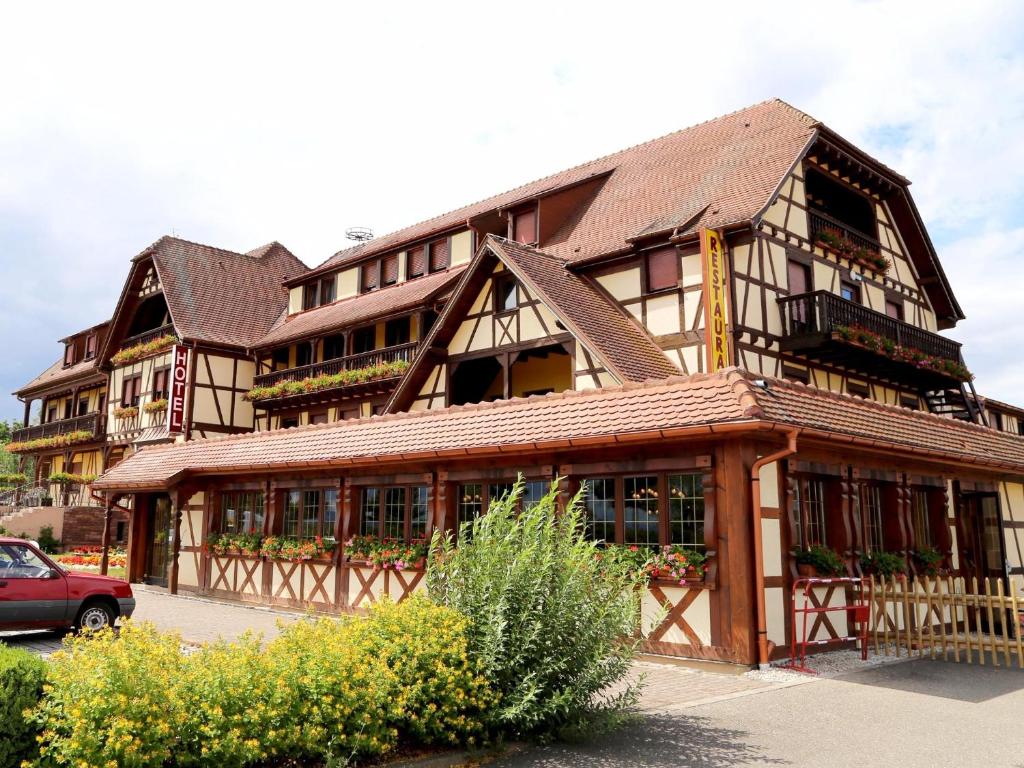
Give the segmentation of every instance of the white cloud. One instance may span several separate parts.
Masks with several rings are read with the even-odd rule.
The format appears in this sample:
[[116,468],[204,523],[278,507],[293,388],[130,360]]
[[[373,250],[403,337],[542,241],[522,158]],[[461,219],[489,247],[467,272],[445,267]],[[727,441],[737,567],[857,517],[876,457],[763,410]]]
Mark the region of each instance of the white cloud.
[[[278,238],[311,264],[344,246],[343,229],[357,223],[384,232],[580,162],[777,94],[817,117],[915,181],[913,191],[952,274],[951,258],[990,265],[989,256],[942,248],[975,232],[1011,231],[1022,200],[1024,72],[1019,36],[1024,14],[1011,3],[933,4],[856,2],[814,3],[632,3],[625,5],[519,2],[514,7],[475,3],[297,4],[182,2],[169,7],[134,4],[22,4],[6,9],[0,52],[5,97],[0,110],[0,336],[12,362],[0,379],[9,392],[56,357],[55,338],[109,315],[131,256],[165,232],[241,250]],[[1014,400],[1014,378],[998,355],[972,361],[971,354],[1005,318],[979,317],[964,326],[969,358],[983,388]],[[975,311],[956,280],[953,284],[970,315]]]

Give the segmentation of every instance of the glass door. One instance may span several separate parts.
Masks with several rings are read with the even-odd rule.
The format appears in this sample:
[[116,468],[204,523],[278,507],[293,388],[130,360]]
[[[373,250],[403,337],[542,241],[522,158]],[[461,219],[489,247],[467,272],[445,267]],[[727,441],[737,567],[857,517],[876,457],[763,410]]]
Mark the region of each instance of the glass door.
[[148,531],[146,559],[145,583],[166,587],[168,582],[167,570],[170,558],[170,550],[173,533],[171,527],[173,523],[170,498],[164,494],[153,498],[148,517]]
[[[963,514],[962,571],[965,578],[967,592],[974,591],[973,579],[977,578],[977,592],[985,594],[985,580],[990,579],[993,595],[997,590],[996,581],[1005,579],[1001,524],[998,499],[995,493],[972,493],[964,496],[962,507]],[[993,626],[989,626],[987,611],[969,609],[976,626],[980,625],[985,632],[1002,632],[1002,622],[1006,619],[997,612],[993,616]]]

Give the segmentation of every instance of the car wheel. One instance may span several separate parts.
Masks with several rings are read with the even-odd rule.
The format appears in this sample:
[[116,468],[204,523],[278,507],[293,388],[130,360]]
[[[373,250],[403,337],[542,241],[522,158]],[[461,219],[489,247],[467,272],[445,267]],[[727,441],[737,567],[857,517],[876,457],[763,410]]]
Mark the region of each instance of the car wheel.
[[114,611],[107,605],[103,603],[97,602],[85,605],[79,613],[75,623],[79,630],[97,631],[107,627],[113,626],[115,619]]

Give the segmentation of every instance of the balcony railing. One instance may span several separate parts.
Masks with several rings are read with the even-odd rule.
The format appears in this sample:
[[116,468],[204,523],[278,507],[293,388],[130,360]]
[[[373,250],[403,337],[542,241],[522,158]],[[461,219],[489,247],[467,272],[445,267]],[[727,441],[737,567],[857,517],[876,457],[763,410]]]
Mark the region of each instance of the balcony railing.
[[12,442],[23,442],[43,438],[47,438],[75,432],[90,432],[98,437],[104,433],[102,413],[93,413],[85,415],[18,429],[12,433]]
[[257,375],[254,381],[255,387],[270,387],[285,381],[299,381],[324,375],[332,375],[347,370],[356,370],[382,364],[400,361],[411,362],[419,346],[419,342],[410,342],[405,344],[398,345],[330,360],[319,363]]
[[157,328],[126,338],[120,344],[119,349],[125,349],[139,345],[144,344],[167,335],[173,335],[175,332],[173,324],[167,324]]
[[880,246],[878,240],[822,212],[811,209],[808,213],[808,217],[811,243],[816,242],[822,232],[830,232],[841,236],[857,246],[876,253],[879,252]]

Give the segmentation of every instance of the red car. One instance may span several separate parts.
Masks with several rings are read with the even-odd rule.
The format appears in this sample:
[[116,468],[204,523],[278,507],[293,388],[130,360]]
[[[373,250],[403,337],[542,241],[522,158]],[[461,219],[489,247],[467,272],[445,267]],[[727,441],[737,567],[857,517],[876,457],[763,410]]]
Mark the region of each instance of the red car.
[[94,630],[113,625],[118,617],[129,618],[134,611],[136,602],[129,584],[122,580],[104,576],[65,571],[29,542],[20,539],[0,537],[0,630],[49,629],[64,629],[72,627]]

